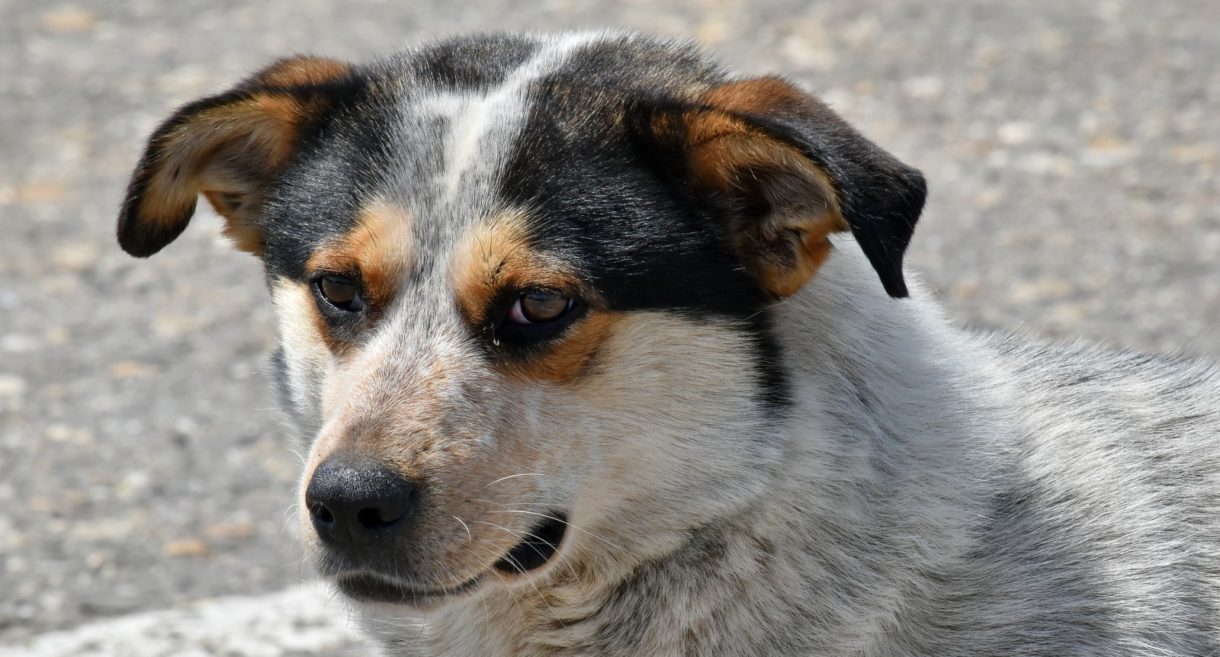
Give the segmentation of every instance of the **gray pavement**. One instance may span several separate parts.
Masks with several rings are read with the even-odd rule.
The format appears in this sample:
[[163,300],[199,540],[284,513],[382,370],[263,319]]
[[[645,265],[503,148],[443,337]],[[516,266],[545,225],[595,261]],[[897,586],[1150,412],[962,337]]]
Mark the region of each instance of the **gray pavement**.
[[[1058,339],[1075,336],[1142,349],[1220,357],[1220,5],[1213,0],[1142,2],[860,0],[832,3],[719,0],[594,2],[590,0],[364,2],[360,1],[92,0],[78,2],[0,0],[0,520],[0,647],[12,655],[79,654],[46,647],[96,632],[138,632],[147,617],[196,625],[202,608],[269,609],[300,590],[314,610],[326,596],[294,587],[311,576],[299,559],[290,513],[301,449],[282,431],[261,371],[274,332],[257,262],[223,244],[214,215],[201,213],[183,239],[147,263],[129,259],[114,246],[111,226],[127,176],[150,129],[178,104],[217,91],[276,56],[307,51],[363,59],[435,36],[470,30],[623,26],[698,38],[745,73],[783,72],[808,85],[875,140],[926,172],[933,192],[909,259],[962,322]],[[286,635],[282,650],[213,644],[187,632],[177,648],[113,648],[108,655],[296,654]],[[358,651],[336,628],[313,654]],[[268,604],[231,607],[252,595]]]

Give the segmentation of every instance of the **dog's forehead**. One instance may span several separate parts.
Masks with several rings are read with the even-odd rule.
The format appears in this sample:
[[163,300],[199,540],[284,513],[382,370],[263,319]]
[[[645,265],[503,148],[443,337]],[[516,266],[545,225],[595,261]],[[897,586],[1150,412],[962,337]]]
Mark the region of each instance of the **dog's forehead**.
[[547,36],[492,35],[457,39],[417,51],[409,51],[361,69],[366,83],[342,102],[319,133],[308,138],[298,162],[271,196],[271,245],[290,243],[288,258],[302,262],[310,247],[354,227],[364,204],[387,201],[411,208],[417,232],[435,231],[441,239],[435,246],[450,242],[463,229],[508,204],[532,201],[512,185],[522,183],[521,173],[579,155],[557,141],[591,140],[594,125],[613,126],[615,113],[634,92],[665,93],[711,77],[715,72],[689,44],[648,39],[633,35],[595,32]]
[[627,112],[644,98],[692,98],[725,75],[689,44],[613,33],[580,33],[548,37],[492,36],[461,39],[390,59],[369,68],[365,94],[339,110],[272,199],[271,208],[281,215],[269,228],[266,258],[274,273],[302,279],[311,273],[309,263],[352,261],[360,271],[392,272],[394,281],[372,281],[388,294],[451,295],[463,272],[469,274],[470,249],[495,266],[495,249],[544,251],[531,261],[556,265],[538,273],[543,279],[572,271],[618,308],[696,307],[713,302],[736,314],[742,307],[731,291],[745,285],[707,226],[698,224],[641,158],[625,124]]
[[593,164],[605,165],[624,144],[623,113],[640,94],[680,96],[708,83],[716,73],[689,45],[602,32],[539,37],[482,37],[443,44],[388,65],[388,74],[400,82],[397,132],[387,144],[392,156],[386,164],[385,193],[420,210],[421,248],[443,248],[477,222],[492,219],[503,209],[535,206],[553,196],[580,194],[579,188],[598,183],[591,174],[580,181],[562,174]]
[[595,39],[597,35],[579,34],[538,41],[511,43],[495,42],[478,47],[468,44],[466,49],[440,48],[447,56],[441,60],[435,52],[424,53],[410,64],[424,76],[406,89],[399,103],[400,121],[396,137],[389,144],[391,154],[382,192],[392,203],[413,208],[418,220],[415,227],[416,249],[422,259],[444,256],[480,223],[494,220],[510,202],[502,190],[507,168],[513,163],[536,98],[535,90],[541,78],[561,72],[569,56]]

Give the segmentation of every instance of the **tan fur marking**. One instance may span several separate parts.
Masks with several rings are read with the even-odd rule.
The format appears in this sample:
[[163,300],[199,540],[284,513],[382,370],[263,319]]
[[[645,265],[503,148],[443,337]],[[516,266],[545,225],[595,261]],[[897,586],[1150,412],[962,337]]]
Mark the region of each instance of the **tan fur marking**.
[[505,369],[511,375],[530,381],[544,381],[560,383],[573,381],[587,373],[594,357],[605,340],[613,333],[615,325],[622,319],[622,314],[606,311],[590,311],[587,315],[568,328],[565,335],[544,351],[530,357],[525,361],[509,363]]
[[[369,307],[369,317],[373,322],[391,305],[399,290],[399,286],[412,265],[412,218],[408,210],[379,198],[363,208],[352,230],[315,250],[305,265],[305,270],[310,276],[324,272],[358,275]],[[340,355],[345,352],[345,344],[327,331],[325,321],[319,314],[318,319],[332,351]]]
[[263,188],[292,155],[300,129],[306,122],[321,114],[329,101],[324,93],[310,91],[307,87],[333,81],[351,73],[350,65],[323,58],[299,57],[279,62],[255,76],[246,85],[297,89],[258,89],[229,103],[200,111],[151,146],[160,151],[150,167],[138,215],[141,222],[168,228],[189,221],[200,192],[226,221],[224,233],[241,250],[261,256],[263,240],[260,218]]
[[830,253],[829,234],[849,229],[842,216],[833,186],[827,175],[790,146],[749,132],[713,137],[693,149],[691,165],[696,180],[720,190],[742,190],[763,180],[760,192],[773,209],[767,217],[739,220],[732,233],[736,247],[755,276],[769,292],[780,298],[796,293],[813,275]]
[[383,310],[392,302],[404,277],[412,264],[412,216],[404,208],[379,199],[367,205],[360,213],[355,226],[350,232],[317,249],[306,263],[306,272],[359,273],[368,301],[377,309]]
[[680,131],[691,178],[696,186],[721,193],[741,204],[763,202],[770,210],[766,217],[737,217],[731,229],[735,245],[749,270],[766,290],[778,297],[787,297],[801,288],[824,262],[830,251],[829,233],[848,230],[840,209],[837,194],[829,176],[794,147],[755,129],[742,116],[782,113],[809,101],[802,91],[775,77],[729,83],[712,89],[700,97],[702,107],[688,112],[678,122],[663,116],[652,127],[658,132]]
[[781,78],[770,76],[764,77],[731,82],[712,88],[703,95],[700,100],[704,104],[729,112],[751,115],[763,115],[783,112],[809,104],[809,95]]
[[504,364],[505,373],[522,378],[555,382],[569,381],[582,373],[602,341],[610,332],[617,315],[600,309],[600,298],[561,263],[529,248],[523,214],[511,212],[496,217],[477,229],[457,251],[452,270],[459,305],[466,319],[476,326],[485,326],[487,309],[497,295],[507,290],[521,290],[538,287],[552,289],[579,296],[589,307],[588,314],[568,329],[567,333],[543,351],[523,361]]
[[[263,229],[249,215],[250,196],[232,192],[210,191],[206,190],[201,192],[215,210],[226,220],[221,232],[237,249],[260,257],[264,247]],[[261,203],[261,194],[258,201]]]
[[460,308],[468,321],[477,326],[485,325],[488,306],[496,295],[506,289],[540,287],[575,293],[582,284],[561,263],[530,248],[524,215],[518,212],[506,212],[491,219],[475,229],[456,251],[451,271]]
[[270,86],[295,86],[327,84],[351,75],[352,68],[350,64],[334,59],[310,56],[297,56],[280,61],[258,74],[255,79],[258,83]]
[[140,207],[140,220],[161,225],[174,224],[186,221],[194,207],[197,195],[202,192],[219,214],[226,219],[225,232],[239,249],[259,255],[262,250],[262,232],[257,223],[261,209],[263,185],[291,156],[300,122],[311,111],[310,102],[303,103],[289,96],[263,93],[228,105],[204,111],[163,138],[160,156],[154,164]]

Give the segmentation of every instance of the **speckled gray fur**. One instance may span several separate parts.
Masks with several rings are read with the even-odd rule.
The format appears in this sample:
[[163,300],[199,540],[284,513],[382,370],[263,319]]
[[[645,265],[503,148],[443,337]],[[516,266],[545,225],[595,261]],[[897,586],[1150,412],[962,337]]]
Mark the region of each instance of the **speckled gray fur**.
[[[589,541],[570,572],[600,571],[591,581],[556,568],[528,589],[491,589],[417,619],[392,607],[364,607],[365,623],[393,655],[463,657],[470,655],[638,657],[825,656],[1206,656],[1220,650],[1220,445],[1217,433],[1220,374],[1202,363],[1108,352],[1084,345],[1052,347],[960,331],[943,319],[927,291],[918,284],[910,301],[884,297],[852,240],[840,240],[829,262],[803,291],[776,308],[777,330],[785,367],[794,380],[794,403],[785,421],[720,443],[725,454],[759,443],[772,449],[746,459],[757,467],[739,473],[744,500],[729,512],[680,529],[650,524],[649,517],[681,514],[681,499],[637,499],[587,528],[598,536],[636,535],[639,551]],[[640,535],[655,532],[671,540],[662,548]]]
[[[433,107],[444,116],[442,158],[392,148],[385,162],[405,170],[432,163],[435,177],[385,178],[381,196],[416,211],[409,223],[422,266],[412,269],[393,305],[353,357],[331,358],[309,327],[311,301],[291,266],[268,266],[283,335],[284,390],[307,435],[317,430],[305,474],[352,440],[428,480],[428,503],[400,559],[336,567],[326,545],[310,545],[323,572],[340,577],[363,566],[395,583],[410,606],[364,601],[355,609],[388,654],[415,657],[821,656],[1210,655],[1220,648],[1220,537],[1214,517],[1220,509],[1220,449],[1216,429],[1220,373],[1202,364],[1109,353],[1087,347],[1049,348],[963,332],[948,323],[918,281],[908,301],[884,295],[859,247],[871,239],[868,227],[834,241],[831,255],[802,290],[746,319],[720,308],[628,307],[598,348],[595,367],[564,385],[503,376],[485,358],[453,304],[450,277],[467,235],[515,208],[500,198],[514,172],[508,143],[521,148],[529,118],[547,110],[529,86],[547,70],[596,75],[598,58],[622,49],[625,64],[647,68],[656,56],[689,57],[686,47],[632,37],[587,35],[549,39],[495,86],[397,97],[409,118]],[[524,505],[565,514],[572,524],[554,558],[515,579],[490,574],[488,564],[532,526],[499,519]],[[874,176],[872,191],[908,194],[876,153],[864,165],[828,170]],[[847,149],[872,155],[853,133],[828,131],[827,158]],[[699,73],[665,80],[680,100],[713,84]],[[606,107],[594,105],[587,124],[558,117],[556,135],[592,127]],[[781,404],[763,373],[775,367],[784,375]],[[846,213],[852,180],[833,179]],[[421,202],[421,188],[445,202]],[[662,266],[655,253],[639,267]],[[276,231],[292,232],[285,214]]]

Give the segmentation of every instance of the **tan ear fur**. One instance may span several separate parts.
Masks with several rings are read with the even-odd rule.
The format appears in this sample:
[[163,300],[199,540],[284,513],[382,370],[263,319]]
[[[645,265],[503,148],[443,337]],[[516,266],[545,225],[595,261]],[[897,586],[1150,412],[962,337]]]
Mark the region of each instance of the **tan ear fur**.
[[793,294],[809,280],[830,253],[829,234],[847,229],[831,177],[793,146],[762,131],[742,117],[752,115],[764,115],[789,101],[787,82],[766,78],[729,83],[713,88],[701,97],[698,104],[677,117],[664,113],[654,118],[653,131],[678,135],[679,148],[684,152],[688,178],[696,189],[723,197],[729,208],[729,235],[745,266],[765,290],[779,299]]
[[264,188],[292,157],[302,130],[322,116],[331,104],[325,86],[350,75],[350,66],[334,60],[310,57],[298,57],[276,63],[225,94],[197,101],[181,109],[154,133],[131,181],[118,226],[119,242],[127,252],[143,257],[157,252],[181,233],[193,215],[198,195],[202,193],[226,220],[225,232],[239,249],[261,255],[263,240],[261,217]]

